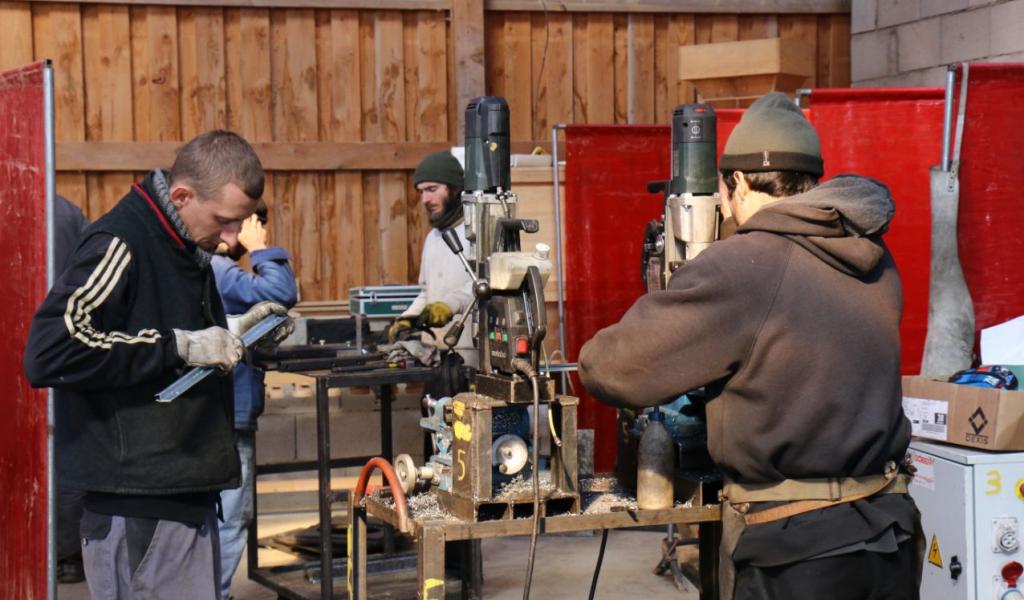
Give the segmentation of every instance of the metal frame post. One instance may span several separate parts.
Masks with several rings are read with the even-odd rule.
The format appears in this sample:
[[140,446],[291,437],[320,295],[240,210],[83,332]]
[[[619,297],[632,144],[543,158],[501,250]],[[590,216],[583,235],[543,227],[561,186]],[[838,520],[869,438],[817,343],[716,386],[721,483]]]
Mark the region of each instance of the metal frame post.
[[331,507],[334,497],[331,488],[330,449],[329,387],[326,379],[318,378],[316,388],[318,445],[318,493],[320,534],[321,596],[322,600],[331,600],[333,596],[333,583],[331,527]]
[[[565,130],[566,124],[556,124],[551,128],[552,150],[552,165],[555,237],[555,256],[557,264],[557,311],[559,322],[559,349],[561,353],[563,362],[569,362],[566,350],[565,328],[564,289],[565,268],[564,270],[562,231],[558,148],[558,130]],[[562,371],[561,380],[563,394],[567,389],[568,373]]]
[[956,65],[949,65],[947,70],[946,77],[942,143],[941,170],[949,173],[951,166],[950,152],[952,124],[953,118],[953,109],[956,69]]
[[[43,83],[44,147],[45,167],[45,210],[47,289],[51,288],[56,278],[56,270],[54,250],[54,242],[55,164],[54,82],[53,66],[51,60],[45,60],[42,67]],[[55,432],[56,426],[54,393],[51,387],[47,392],[47,436],[46,440],[47,486],[47,525],[46,538],[47,600],[56,599],[57,578],[56,574],[57,558],[56,538],[57,518],[56,510],[58,490],[55,463]]]

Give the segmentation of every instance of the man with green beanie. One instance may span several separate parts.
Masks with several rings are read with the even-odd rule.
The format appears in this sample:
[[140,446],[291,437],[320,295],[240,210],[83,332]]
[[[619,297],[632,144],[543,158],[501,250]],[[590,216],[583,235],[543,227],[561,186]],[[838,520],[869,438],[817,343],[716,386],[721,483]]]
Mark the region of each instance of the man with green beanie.
[[[418,284],[424,288],[413,303],[389,329],[389,338],[394,339],[403,328],[410,328],[415,322],[431,327],[436,339],[423,338],[440,346],[454,316],[462,312],[473,301],[472,280],[459,259],[442,240],[441,231],[452,228],[468,252],[470,247],[465,234],[461,197],[464,179],[463,169],[457,159],[448,152],[437,152],[426,156],[414,171],[414,184],[433,228],[428,234],[424,243]],[[478,353],[473,345],[471,327],[466,327],[455,348],[468,366],[475,367],[479,364]]]
[[892,258],[882,240],[895,210],[889,190],[877,181],[849,174],[818,184],[824,165],[817,133],[798,108],[782,94],[770,94],[753,103],[730,136],[719,164],[723,212],[736,220],[737,230],[676,270],[667,289],[642,296],[618,323],[602,330],[580,350],[580,379],[592,395],[614,406],[637,408],[660,405],[703,386],[707,394],[708,449],[724,477],[720,584],[722,599],[918,599],[920,535],[917,508],[907,492],[908,474],[900,473],[911,432],[901,406],[899,331],[902,286]]

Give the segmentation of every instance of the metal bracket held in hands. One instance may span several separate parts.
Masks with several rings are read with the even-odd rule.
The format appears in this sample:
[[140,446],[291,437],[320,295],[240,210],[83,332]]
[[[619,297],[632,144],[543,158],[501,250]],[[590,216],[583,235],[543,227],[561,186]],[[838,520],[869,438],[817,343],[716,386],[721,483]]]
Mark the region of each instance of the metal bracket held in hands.
[[[170,402],[190,389],[216,370],[212,367],[196,367],[156,394],[156,402]],[[273,331],[289,318],[278,314],[271,314],[242,334],[241,339],[245,347],[248,348]]]

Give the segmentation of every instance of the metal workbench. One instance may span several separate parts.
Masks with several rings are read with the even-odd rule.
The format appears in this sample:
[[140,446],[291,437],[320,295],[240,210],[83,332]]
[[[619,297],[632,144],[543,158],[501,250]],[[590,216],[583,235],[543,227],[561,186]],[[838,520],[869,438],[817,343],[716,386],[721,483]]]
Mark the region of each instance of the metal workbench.
[[[320,545],[319,574],[332,574],[331,512],[333,504],[346,496],[345,492],[335,492],[331,487],[331,468],[363,466],[372,456],[331,459],[330,418],[330,405],[327,392],[332,388],[370,387],[379,401],[380,411],[381,456],[391,462],[393,453],[392,418],[393,384],[426,383],[434,378],[434,370],[427,367],[410,367],[405,368],[378,368],[355,371],[335,372],[328,370],[304,371],[288,370],[313,378],[315,382],[315,391],[317,430],[317,460],[313,462],[299,462],[257,467],[254,476],[271,473],[291,472],[316,469],[318,473],[318,492]],[[249,528],[247,561],[250,578],[277,593],[279,597],[294,600],[307,600],[310,596],[299,589],[296,583],[304,580],[295,573],[304,569],[303,565],[285,568],[260,568],[258,560],[257,509],[254,483],[253,488],[254,515]],[[320,576],[320,599],[329,600],[333,597],[333,577]]]
[[[353,496],[349,500],[349,549],[347,588],[349,600],[366,600],[368,575],[366,534],[368,517],[378,518],[414,540],[417,554],[417,597],[421,600],[442,600],[446,598],[445,547],[446,542],[513,536],[529,536],[532,529],[532,518],[469,522],[457,518],[417,517],[415,513],[405,513],[389,502],[390,498],[377,495]],[[561,515],[541,518],[541,533],[559,533],[681,524],[698,524],[700,529],[700,600],[717,600],[718,547],[720,538],[720,508],[718,504],[701,505],[698,499],[695,506],[656,510],[623,509],[619,511]],[[581,597],[587,591],[581,587]]]

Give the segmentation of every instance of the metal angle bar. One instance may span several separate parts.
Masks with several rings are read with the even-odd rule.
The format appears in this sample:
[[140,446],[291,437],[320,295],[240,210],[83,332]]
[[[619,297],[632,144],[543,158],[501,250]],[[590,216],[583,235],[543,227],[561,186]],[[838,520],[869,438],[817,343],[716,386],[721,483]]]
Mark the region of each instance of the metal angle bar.
[[558,363],[547,366],[542,365],[540,368],[541,373],[547,375],[553,373],[563,373],[574,372],[578,370],[578,363]]
[[[156,394],[156,402],[170,402],[213,373],[215,369],[211,367],[196,367]],[[267,334],[286,321],[288,317],[273,313],[245,332],[240,338],[247,349]]]

